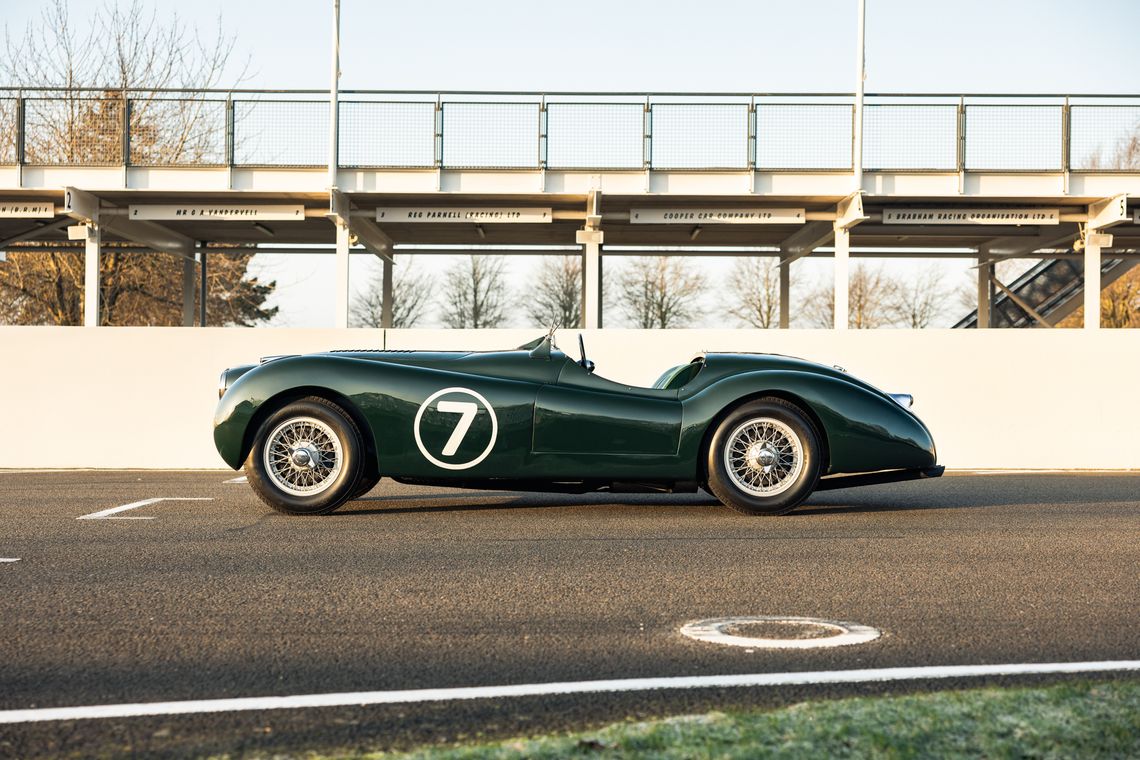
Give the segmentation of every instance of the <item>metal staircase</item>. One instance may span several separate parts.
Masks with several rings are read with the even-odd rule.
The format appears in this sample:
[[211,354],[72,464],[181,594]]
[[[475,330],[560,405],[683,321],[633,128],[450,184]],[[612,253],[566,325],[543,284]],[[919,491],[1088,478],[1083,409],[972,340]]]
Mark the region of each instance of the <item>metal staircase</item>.
[[[1055,325],[1082,305],[1084,280],[1082,260],[1042,260],[1007,286],[1020,299],[1044,317],[1051,325]],[[998,292],[991,304],[991,328],[1009,328],[1040,327],[1039,323],[1012,298],[1003,292]],[[1134,260],[1103,259],[1101,269],[1101,287],[1107,287],[1134,267],[1138,262]],[[953,328],[977,328],[977,311],[974,310],[956,323]]]

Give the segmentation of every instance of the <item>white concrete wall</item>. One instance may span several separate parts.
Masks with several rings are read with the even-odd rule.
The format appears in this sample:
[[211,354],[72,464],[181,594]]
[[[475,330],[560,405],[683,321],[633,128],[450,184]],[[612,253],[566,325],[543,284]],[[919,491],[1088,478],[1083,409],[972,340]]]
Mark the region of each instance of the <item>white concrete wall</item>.
[[[916,411],[932,429],[942,463],[955,468],[1140,468],[1140,407],[1135,390],[1140,373],[1140,331],[1027,330],[833,331],[674,330],[666,331],[611,330],[586,331],[587,352],[605,378],[647,385],[666,367],[686,361],[699,351],[738,350],[783,353],[841,366],[885,390],[910,392],[916,395]],[[356,330],[141,328],[56,328],[0,327],[0,396],[4,407],[0,468],[89,467],[187,468],[223,466],[212,447],[211,429],[218,373],[227,366],[255,361],[259,356],[340,348],[510,348],[536,336],[539,331]],[[558,342],[576,357],[576,331],[561,331]]]

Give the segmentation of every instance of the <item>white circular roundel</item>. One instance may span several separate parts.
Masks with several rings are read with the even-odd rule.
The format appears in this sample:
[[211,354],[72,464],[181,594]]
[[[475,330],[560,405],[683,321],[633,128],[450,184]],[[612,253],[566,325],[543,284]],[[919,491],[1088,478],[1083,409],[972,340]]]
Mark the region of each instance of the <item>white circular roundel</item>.
[[[686,624],[679,630],[682,635],[695,640],[718,644],[756,649],[804,649],[825,648],[865,643],[879,638],[883,633],[872,627],[850,622],[843,622],[806,617],[780,616],[746,616],[748,617],[716,618],[697,621]],[[737,632],[739,628],[754,624],[783,625],[792,629],[799,628],[825,634],[804,638],[762,638],[750,637]]]
[[[450,470],[461,470],[473,467],[485,459],[490,453],[497,439],[497,418],[494,410],[485,397],[470,389],[459,387],[449,387],[438,391],[429,396],[419,407],[414,420],[414,439],[420,451],[426,459],[438,467]],[[491,425],[490,438],[484,450],[475,458],[465,462],[446,462],[429,452],[422,439],[421,432],[421,424],[425,410],[431,408],[448,415],[455,415],[456,425],[439,455],[447,457],[455,454],[465,438],[481,406],[488,412]],[[453,398],[437,400],[446,395],[455,395],[466,396],[466,400]]]

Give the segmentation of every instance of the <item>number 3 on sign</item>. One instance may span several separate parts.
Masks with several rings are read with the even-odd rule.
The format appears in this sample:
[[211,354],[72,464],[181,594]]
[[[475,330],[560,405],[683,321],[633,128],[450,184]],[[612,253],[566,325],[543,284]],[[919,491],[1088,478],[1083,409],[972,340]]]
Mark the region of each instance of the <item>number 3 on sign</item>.
[[478,404],[474,402],[460,401],[445,401],[439,402],[436,408],[439,412],[451,414],[461,414],[460,418],[457,424],[442,451],[442,456],[451,456],[455,454],[470,428],[478,411]]

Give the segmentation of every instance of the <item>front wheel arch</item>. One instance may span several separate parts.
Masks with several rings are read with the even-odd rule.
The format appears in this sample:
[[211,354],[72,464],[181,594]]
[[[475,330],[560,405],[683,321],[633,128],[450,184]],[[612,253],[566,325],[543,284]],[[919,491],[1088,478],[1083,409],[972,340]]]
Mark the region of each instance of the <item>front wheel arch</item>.
[[721,422],[737,409],[748,403],[770,398],[783,400],[795,406],[806,415],[813,425],[821,447],[821,474],[827,474],[830,469],[830,448],[826,429],[816,411],[802,398],[792,393],[781,390],[767,390],[753,393],[739,398],[724,406],[709,422],[704,431],[698,451],[699,482],[707,491],[708,477],[708,453],[712,438]]
[[243,437],[240,461],[245,461],[253,447],[253,440],[263,421],[278,410],[302,398],[315,397],[322,398],[337,405],[350,415],[360,432],[365,450],[365,465],[371,473],[378,474],[378,457],[372,430],[366,418],[360,410],[348,397],[331,389],[317,386],[301,386],[284,390],[272,396],[260,404],[247,424]]

